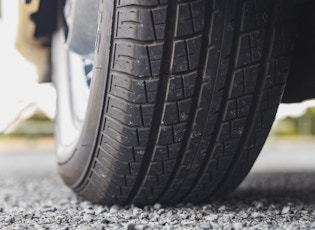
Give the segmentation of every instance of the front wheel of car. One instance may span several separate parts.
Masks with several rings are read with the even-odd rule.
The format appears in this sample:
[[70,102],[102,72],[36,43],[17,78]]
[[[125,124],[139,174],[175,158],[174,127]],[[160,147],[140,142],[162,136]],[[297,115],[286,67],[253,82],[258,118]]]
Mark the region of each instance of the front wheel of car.
[[58,94],[57,134],[59,171],[65,183],[81,196],[95,203],[108,204],[132,204],[143,205],[157,202],[168,204],[183,202],[202,203],[231,192],[245,178],[262,148],[272,126],[284,89],[290,65],[290,59],[297,33],[298,12],[302,4],[298,1],[272,0],[122,0],[118,1],[99,1],[99,20],[93,64],[92,85],[86,84],[86,71],[80,71],[70,63],[85,61],[63,48],[60,32],[54,37],[55,63],[55,82]]

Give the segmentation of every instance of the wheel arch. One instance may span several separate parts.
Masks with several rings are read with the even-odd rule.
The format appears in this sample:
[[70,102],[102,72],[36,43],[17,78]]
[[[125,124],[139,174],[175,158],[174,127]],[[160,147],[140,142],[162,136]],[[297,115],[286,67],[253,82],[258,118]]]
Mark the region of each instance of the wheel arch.
[[308,7],[303,7],[303,11],[301,14],[300,20],[298,26],[298,36],[296,41],[287,83],[285,91],[282,102],[287,103],[300,102],[304,100],[311,99],[315,98],[315,16],[314,12],[315,6],[315,1],[308,1]]

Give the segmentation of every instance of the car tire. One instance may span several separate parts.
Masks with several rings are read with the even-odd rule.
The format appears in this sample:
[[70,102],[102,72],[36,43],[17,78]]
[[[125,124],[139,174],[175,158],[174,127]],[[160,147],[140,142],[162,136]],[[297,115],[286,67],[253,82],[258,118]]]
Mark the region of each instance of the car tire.
[[[272,126],[285,86],[290,65],[291,55],[297,34],[298,11],[301,4],[297,1],[275,0],[135,0],[106,1],[101,0],[99,8],[99,22],[95,49],[94,72],[86,114],[80,134],[75,142],[69,147],[62,145],[60,129],[64,107],[58,106],[57,122],[58,162],[60,174],[66,184],[82,197],[93,202],[103,204],[130,204],[143,205],[156,203],[171,204],[182,202],[202,203],[225,195],[234,190],[247,175],[261,150]],[[60,89],[65,78],[60,77],[56,84],[60,103],[66,98]]]

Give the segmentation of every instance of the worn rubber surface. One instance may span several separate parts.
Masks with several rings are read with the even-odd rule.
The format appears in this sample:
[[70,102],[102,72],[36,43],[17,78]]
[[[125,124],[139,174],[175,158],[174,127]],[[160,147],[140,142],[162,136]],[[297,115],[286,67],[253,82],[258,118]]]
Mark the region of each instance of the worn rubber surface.
[[[66,183],[80,195],[94,202],[108,204],[128,204],[133,203],[140,205],[158,202],[169,204],[180,202],[206,202],[218,196],[222,196],[233,190],[247,175],[259,153],[270,131],[285,85],[290,63],[290,58],[296,36],[296,22],[299,1],[276,0],[119,0],[108,5],[107,1],[100,1],[99,23],[95,65],[95,77],[91,91],[104,91],[98,99],[90,103],[88,119],[94,119],[99,121],[98,129],[90,131],[86,124],[81,136],[81,141],[69,160],[61,163],[59,169]],[[96,132],[96,140],[88,142],[88,137],[92,132]],[[91,152],[81,150],[93,144]],[[111,15],[112,21],[103,20]],[[101,110],[101,117],[96,117]]]

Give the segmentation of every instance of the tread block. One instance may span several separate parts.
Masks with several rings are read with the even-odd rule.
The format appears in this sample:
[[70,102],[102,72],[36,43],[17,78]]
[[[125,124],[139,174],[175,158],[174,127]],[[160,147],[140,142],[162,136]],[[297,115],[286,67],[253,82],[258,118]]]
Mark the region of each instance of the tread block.
[[142,105],[141,107],[143,119],[143,123],[145,127],[150,127],[152,123],[153,116],[154,110],[154,105]]
[[239,117],[247,116],[245,115],[248,114],[250,109],[250,105],[253,99],[253,96],[251,95],[246,95],[248,96],[244,96],[237,99],[237,113]]
[[189,3],[187,4],[183,4],[179,6],[179,11],[178,20],[179,20],[178,24],[177,33],[177,37],[188,35],[194,33],[194,23],[193,23],[191,11],[192,11],[191,6]]
[[174,141],[177,142],[181,143],[183,140],[186,129],[187,124],[185,123],[179,123],[181,124],[177,124],[173,126],[174,137]]
[[147,77],[151,76],[151,73],[149,59],[147,52],[146,46],[129,43],[116,42],[114,46],[115,50],[113,58],[113,70],[115,70],[124,73],[130,74],[136,77],[141,78]]
[[139,146],[141,146],[145,147],[147,145],[148,141],[149,133],[150,133],[150,129],[148,128],[138,128],[138,138]]
[[140,106],[139,105],[135,105],[122,100],[116,97],[109,96],[108,103],[107,112],[107,116],[109,116],[121,122],[126,125],[130,126],[131,127],[137,127],[142,126],[142,119],[141,115]]
[[173,64],[172,73],[181,73],[186,71],[189,69],[189,65],[187,55],[187,51],[186,42],[184,41],[179,41],[175,42],[175,49],[174,53]]
[[158,44],[156,45],[151,45],[147,47],[148,51],[148,56],[149,56],[151,72],[153,76],[159,76],[160,72],[161,63],[163,50],[163,44]]
[[161,123],[164,125],[166,125],[175,124],[179,122],[178,109],[177,102],[172,103],[168,102],[168,103],[164,105],[164,117]]
[[163,39],[166,19],[166,13],[167,9],[166,6],[159,8],[155,7],[151,9],[145,8],[141,8],[136,5],[130,5],[129,3],[129,7],[122,7],[118,8],[116,19],[117,23],[117,27],[115,36],[118,38],[136,39],[140,41],[153,41],[156,39]]
[[195,84],[197,77],[197,73],[195,72],[194,72],[187,74],[183,75],[183,79],[184,93],[185,98],[188,98],[193,96],[193,93],[195,88]]
[[157,98],[156,99],[158,87],[158,80],[156,79],[148,79],[150,80],[146,80],[145,83],[146,91],[146,95],[148,103],[155,103]]
[[110,136],[112,138],[117,141],[123,145],[130,146],[137,146],[138,144],[137,131],[135,128],[131,128],[127,126],[123,125],[117,121],[110,119],[106,119],[105,127],[103,132]]
[[269,9],[269,1],[250,0],[252,1],[246,1],[245,6],[245,14],[243,22],[243,30],[247,30],[254,29],[257,27],[268,24],[267,23],[269,18],[267,13]]
[[167,101],[176,101],[184,98],[184,89],[182,80],[182,76],[174,76],[170,78],[169,79],[169,86],[167,94]]
[[116,96],[123,99],[133,103],[142,104],[147,102],[146,97],[145,86],[145,82],[140,80],[136,80],[128,77],[124,75],[115,75],[115,74],[111,76],[111,86],[109,92],[111,95]]
[[114,156],[119,160],[124,161],[133,161],[134,159],[133,152],[133,148],[131,147],[125,146],[120,144],[119,142],[107,135],[103,134],[101,140],[100,145],[103,150],[109,153],[115,153],[118,155]]
[[183,100],[178,102],[178,106],[179,118],[180,122],[183,122],[188,120],[190,113],[190,109],[192,101],[189,97],[188,99]]
[[244,80],[245,94],[253,94],[255,91],[257,79],[258,77],[259,69],[257,65],[251,67],[247,67],[244,71]]
[[154,162],[160,162],[169,160],[169,156],[168,147],[166,146],[156,146],[154,150],[153,159]]
[[167,9],[162,7],[157,9],[152,10],[153,22],[154,20],[153,24],[155,29],[155,36],[157,40],[160,40],[164,38],[165,30],[166,22],[165,24]]
[[189,35],[203,31],[204,27],[205,5],[205,1],[193,1],[195,2],[181,4],[179,7],[178,25],[176,35],[178,37],[186,36]]
[[199,61],[202,42],[202,37],[201,35],[199,36],[188,39],[186,39],[187,53],[188,57],[189,69],[192,70],[196,69],[199,65]]
[[244,130],[246,126],[246,124],[247,118],[238,118],[240,119],[236,119],[231,122],[231,138],[233,139],[237,138],[241,138],[243,136]]
[[142,162],[143,157],[145,153],[145,149],[147,148],[143,147],[135,147],[133,148],[134,154],[135,162]]
[[162,125],[161,126],[159,130],[159,133],[157,143],[159,145],[166,145],[174,143],[173,136],[174,138],[172,126],[168,126]]
[[131,6],[136,5],[140,7],[141,6],[156,6],[161,2],[158,0],[121,0],[117,1],[117,6]]

